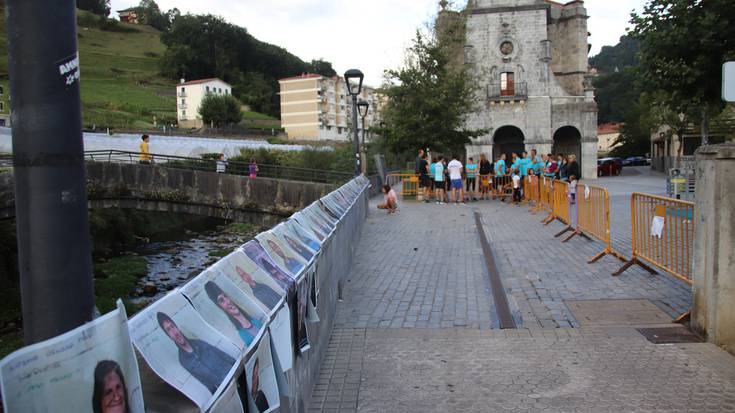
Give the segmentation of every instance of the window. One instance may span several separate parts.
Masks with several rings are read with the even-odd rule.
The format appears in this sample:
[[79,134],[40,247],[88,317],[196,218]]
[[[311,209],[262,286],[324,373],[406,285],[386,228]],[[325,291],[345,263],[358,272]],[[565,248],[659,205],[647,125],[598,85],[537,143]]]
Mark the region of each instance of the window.
[[182,98],[181,100],[181,104],[184,105],[185,105],[185,99]]
[[3,95],[4,91],[3,87],[1,85],[0,87],[0,95]]
[[210,90],[209,86],[206,86],[205,88],[205,92],[208,93],[210,92]]
[[0,102],[0,112],[4,112],[4,102]]
[[182,110],[182,118],[186,118],[186,111],[184,110]]
[[501,96],[514,96],[514,72],[505,72],[501,73],[500,86],[501,92]]
[[185,87],[181,87],[181,93],[184,94],[185,92]]

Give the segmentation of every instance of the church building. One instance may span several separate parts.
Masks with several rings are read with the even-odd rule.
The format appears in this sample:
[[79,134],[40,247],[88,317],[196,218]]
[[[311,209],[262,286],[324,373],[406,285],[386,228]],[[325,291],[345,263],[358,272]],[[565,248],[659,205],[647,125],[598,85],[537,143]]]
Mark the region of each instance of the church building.
[[597,178],[597,109],[588,71],[588,45],[587,14],[583,1],[573,1],[563,4],[547,0],[471,0],[462,14],[465,20],[464,63],[469,66],[477,85],[477,111],[468,117],[467,127],[473,129],[486,129],[489,133],[476,139],[466,148],[468,156],[478,157],[482,153],[494,160],[501,154],[535,149],[540,153],[555,153],[576,154],[584,178]]

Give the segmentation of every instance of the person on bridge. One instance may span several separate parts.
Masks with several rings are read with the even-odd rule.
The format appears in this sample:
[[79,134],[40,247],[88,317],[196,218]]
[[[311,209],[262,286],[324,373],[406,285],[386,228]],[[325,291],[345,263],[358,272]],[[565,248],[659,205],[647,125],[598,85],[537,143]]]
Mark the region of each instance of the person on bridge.
[[269,310],[273,310],[280,302],[283,297],[266,284],[262,284],[255,281],[250,273],[238,266],[235,266],[236,271],[244,283],[248,285],[252,291],[256,299],[265,305]]
[[140,164],[150,164],[153,162],[153,158],[150,153],[149,146],[149,139],[150,141],[149,135],[145,134],[141,137],[142,141],[139,146],[140,150],[139,161]]
[[251,179],[255,179],[259,170],[257,163],[255,159],[256,158],[251,158],[249,166],[249,176]]
[[166,314],[158,311],[157,316],[158,324],[163,331],[174,343],[178,347],[179,355],[179,361],[183,368],[207,388],[210,393],[214,394],[229,372],[236,360],[216,347],[202,340],[190,339],[183,334],[175,322]]
[[219,173],[225,173],[228,162],[226,155],[224,153],[220,153],[218,158],[216,162],[216,172]]

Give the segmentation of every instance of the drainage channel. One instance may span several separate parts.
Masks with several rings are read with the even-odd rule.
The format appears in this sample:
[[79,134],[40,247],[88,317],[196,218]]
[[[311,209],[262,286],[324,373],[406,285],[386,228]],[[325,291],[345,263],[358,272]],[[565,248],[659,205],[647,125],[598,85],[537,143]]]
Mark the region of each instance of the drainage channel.
[[474,215],[477,228],[479,234],[486,266],[489,275],[493,300],[499,320],[500,329],[513,329],[517,328],[516,324],[511,312],[507,296],[495,261],[494,256],[482,224],[481,214],[475,210]]

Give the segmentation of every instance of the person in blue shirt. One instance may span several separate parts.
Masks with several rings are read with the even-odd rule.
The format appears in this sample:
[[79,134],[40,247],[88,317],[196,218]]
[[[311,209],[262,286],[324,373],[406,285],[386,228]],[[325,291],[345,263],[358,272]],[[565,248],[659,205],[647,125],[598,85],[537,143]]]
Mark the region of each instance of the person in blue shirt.
[[[436,173],[436,169],[437,159],[436,157],[432,157],[430,165],[429,163],[429,175],[431,179],[430,188],[430,196],[434,196],[435,197],[436,186],[434,178]],[[427,199],[426,202],[429,202],[429,199]]]
[[225,313],[236,329],[241,339],[248,348],[262,328],[263,322],[255,317],[248,315],[246,311],[232,301],[232,300],[219,286],[212,281],[208,281],[205,285],[205,290],[208,296],[212,301],[216,305]]
[[444,172],[444,160],[443,156],[439,156],[438,160],[435,164],[435,171],[434,178],[435,182],[436,200],[437,204],[443,204],[445,187]]
[[506,154],[502,153],[497,161],[496,161],[494,166],[495,174],[493,185],[494,187],[494,194],[493,199],[501,194],[503,189],[504,181],[504,177],[507,173],[506,158]]
[[536,149],[532,149],[531,151],[531,155],[532,167],[534,175],[540,175],[545,167],[545,163],[543,158],[542,156],[538,156],[537,153]]

